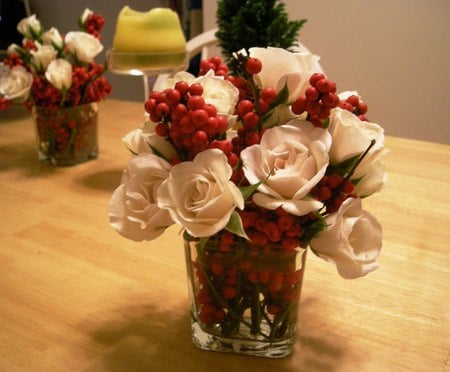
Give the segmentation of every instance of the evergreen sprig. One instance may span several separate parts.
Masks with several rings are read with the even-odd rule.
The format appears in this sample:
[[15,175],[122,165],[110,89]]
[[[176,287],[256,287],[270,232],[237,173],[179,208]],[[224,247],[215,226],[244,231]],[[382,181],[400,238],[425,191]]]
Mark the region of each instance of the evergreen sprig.
[[232,53],[240,50],[244,48],[248,49],[252,47],[267,47],[269,46],[290,49],[296,45],[298,38],[298,34],[305,23],[306,19],[290,21],[287,13],[285,9],[285,4],[277,0],[219,0],[216,14],[218,29],[216,35],[224,57],[226,62],[230,63],[232,59]]

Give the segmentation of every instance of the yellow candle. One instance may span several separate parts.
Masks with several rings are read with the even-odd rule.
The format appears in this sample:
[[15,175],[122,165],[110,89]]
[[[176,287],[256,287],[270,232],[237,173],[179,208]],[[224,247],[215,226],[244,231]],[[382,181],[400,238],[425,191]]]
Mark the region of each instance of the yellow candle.
[[126,5],[118,15],[113,43],[113,52],[120,56],[120,59],[116,59],[119,63],[132,67],[139,68],[149,66],[162,67],[182,63],[185,57],[186,41],[182,31],[179,19],[177,13],[168,8],[155,8],[147,12],[141,12],[133,10]]

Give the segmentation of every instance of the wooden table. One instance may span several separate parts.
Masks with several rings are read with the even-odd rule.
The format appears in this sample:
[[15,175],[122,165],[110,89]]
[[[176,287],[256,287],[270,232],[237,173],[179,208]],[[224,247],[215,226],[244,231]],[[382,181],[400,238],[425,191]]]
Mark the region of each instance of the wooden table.
[[137,243],[123,238],[108,225],[107,206],[112,192],[117,186],[129,156],[120,138],[143,122],[143,104],[109,100],[100,105],[100,157],[96,160],[72,167],[57,168],[37,162],[32,119],[20,110],[0,114],[0,371],[7,371],[333,371],[449,371],[450,325],[450,264],[449,255],[450,233],[450,146],[388,137],[385,144],[392,150],[387,160],[389,181],[384,191],[364,201],[364,207],[378,217],[384,228],[384,245],[378,270],[361,279],[350,281],[341,279],[333,266],[309,255],[299,314],[298,339],[292,356],[277,360],[202,351],[191,345],[186,280],[182,243],[178,228],[172,228],[156,241]]

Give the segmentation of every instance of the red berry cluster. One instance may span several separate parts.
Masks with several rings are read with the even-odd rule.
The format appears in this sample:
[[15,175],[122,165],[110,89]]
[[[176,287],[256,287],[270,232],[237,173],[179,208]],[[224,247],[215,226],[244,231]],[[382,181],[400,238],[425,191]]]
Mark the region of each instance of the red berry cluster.
[[336,93],[336,84],[327,78],[321,73],[314,73],[310,79],[310,86],[305,90],[305,94],[299,97],[292,105],[292,112],[299,115],[305,112],[308,112],[307,120],[308,120],[318,127],[324,127],[323,121],[329,117],[331,110],[339,105],[340,100]]
[[100,40],[101,38],[100,32],[103,27],[105,23],[105,19],[100,15],[95,13],[91,13],[87,18],[83,26],[86,32],[94,36]]
[[350,197],[357,197],[354,193],[354,186],[351,181],[337,174],[331,174],[323,177],[315,187],[311,191],[311,195],[316,199],[324,202],[327,213],[331,213],[336,212],[344,201]]
[[360,120],[364,121],[368,121],[367,117],[364,115],[366,114],[368,110],[368,106],[365,102],[361,101],[359,97],[355,95],[352,95],[345,99],[346,100],[341,100],[339,104],[339,107],[343,109],[347,110],[353,113],[358,116]]
[[213,70],[215,75],[218,76],[227,76],[229,72],[229,69],[227,65],[223,63],[221,58],[218,56],[213,56],[208,59],[203,59],[200,63],[199,77],[205,75],[208,71]]
[[89,113],[65,112],[59,111],[56,115],[52,108],[40,109],[37,113],[37,128],[40,141],[46,143],[46,149],[49,154],[61,153],[70,150],[76,153],[83,152],[87,145],[90,148],[85,152],[90,152],[92,133],[95,129],[96,120],[94,116]]
[[300,239],[304,231],[304,223],[308,220],[308,216],[299,217],[288,213],[281,208],[279,208],[273,211],[262,208],[248,202],[244,211],[239,211],[245,232],[251,240],[250,244],[256,247],[267,249],[271,243],[280,243],[282,248],[286,251],[292,251],[301,244]]
[[[206,325],[220,324],[223,330],[240,314],[231,314],[229,310],[234,308],[236,301],[250,301],[245,304],[248,308],[254,294],[254,285],[258,284],[258,289],[263,298],[261,311],[265,313],[267,317],[275,316],[281,312],[285,311],[298,301],[304,271],[303,267],[299,269],[295,267],[296,251],[276,251],[268,249],[254,250],[241,250],[238,256],[236,250],[240,250],[239,243],[234,243],[231,248],[232,234],[225,232],[218,235],[220,250],[216,249],[218,243],[213,241],[211,245],[207,244],[206,248],[193,264],[195,271],[196,284],[194,289],[199,310],[199,320]],[[210,283],[216,292],[212,294]],[[230,249],[223,249],[224,246],[230,246]],[[261,300],[258,296],[257,301]]]
[[28,68],[23,60],[18,53],[15,52],[10,54],[2,61],[6,66],[9,66],[9,68],[12,68],[16,66],[22,66],[26,68]]
[[10,106],[11,102],[5,98],[4,97],[0,97],[0,111],[5,110]]
[[225,138],[228,127],[228,121],[226,117],[217,114],[217,110],[215,106],[206,103],[203,97],[203,87],[198,83],[189,84],[184,81],[178,81],[173,88],[166,89],[162,92],[153,91],[145,103],[145,110],[149,113],[151,121],[158,123],[155,130],[157,134],[165,138],[174,145],[180,158],[170,159],[173,164],[183,160],[192,160],[198,153],[211,148],[217,148],[222,150],[228,158],[229,164],[233,167],[238,164],[238,157],[233,151],[231,142]]

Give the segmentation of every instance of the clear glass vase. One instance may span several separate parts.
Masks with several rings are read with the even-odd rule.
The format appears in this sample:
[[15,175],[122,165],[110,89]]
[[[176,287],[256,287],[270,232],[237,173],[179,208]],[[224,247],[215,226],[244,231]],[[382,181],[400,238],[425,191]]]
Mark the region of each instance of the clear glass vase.
[[34,106],[32,109],[32,115],[35,127],[36,139],[39,159],[50,163],[54,165],[65,166],[78,164],[98,157],[98,104],[94,102],[78,106],[54,109],[43,107]]
[[191,313],[192,338],[195,345],[201,349],[276,358],[287,356],[292,352],[296,337],[297,317],[307,250],[299,247],[285,251],[279,244],[272,243],[264,247],[254,247],[241,239],[230,246],[224,246],[218,237],[212,237],[206,242],[184,235]]

